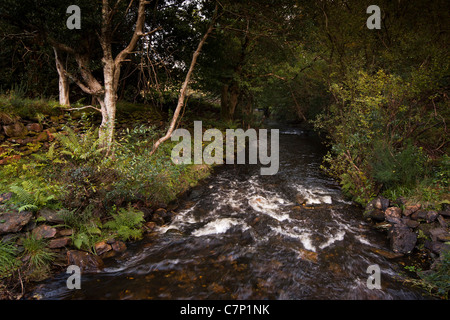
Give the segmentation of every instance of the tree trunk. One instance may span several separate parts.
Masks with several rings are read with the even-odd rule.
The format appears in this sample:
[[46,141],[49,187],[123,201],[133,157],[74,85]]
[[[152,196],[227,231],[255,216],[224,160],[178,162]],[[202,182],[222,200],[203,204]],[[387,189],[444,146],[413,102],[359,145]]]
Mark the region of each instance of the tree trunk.
[[234,116],[239,99],[239,89],[237,85],[233,85],[230,89],[229,96],[229,114],[228,116],[230,120],[234,119]]
[[56,48],[53,48],[55,55],[56,68],[58,73],[59,83],[59,101],[60,105],[66,106],[70,107],[69,90],[69,80],[65,72],[65,70],[62,62],[61,57]]
[[238,86],[234,84],[231,86],[227,85],[229,84],[224,84],[222,88],[221,97],[221,111],[222,117],[226,120],[231,120],[235,117],[234,116],[239,99],[239,90]]
[[[115,72],[115,67],[113,59],[104,59],[104,66],[103,70],[104,76],[104,84],[105,92],[103,100],[103,105],[101,102],[102,122],[99,129],[99,136],[101,143],[102,147],[105,147],[108,154],[109,154],[111,149],[114,135],[115,120],[117,99],[117,91],[116,84],[118,83],[118,79],[115,78],[120,76],[120,72]],[[120,68],[120,65],[117,67]]]
[[229,114],[229,99],[228,94],[229,88],[228,84],[224,84],[222,87],[221,96],[221,113],[223,118],[227,119]]

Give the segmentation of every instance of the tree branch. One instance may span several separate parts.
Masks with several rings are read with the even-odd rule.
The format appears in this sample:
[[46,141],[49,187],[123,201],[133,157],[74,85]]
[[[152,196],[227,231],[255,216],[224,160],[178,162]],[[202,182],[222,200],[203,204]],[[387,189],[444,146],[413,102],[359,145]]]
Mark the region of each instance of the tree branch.
[[198,57],[203,46],[211,32],[213,31],[215,23],[217,17],[218,5],[216,4],[215,12],[213,18],[209,27],[200,42],[195,52],[194,52],[188,73],[187,73],[183,84],[181,88],[176,109],[173,116],[168,130],[165,136],[156,141],[150,153],[150,156],[154,154],[161,143],[169,139],[172,134],[174,130],[181,110],[184,104],[184,101],[189,82],[195,66]]
[[101,109],[98,108],[91,105],[86,105],[88,106],[84,106],[79,108],[69,108],[64,110],[73,111],[77,111],[89,108],[91,108],[101,113]]

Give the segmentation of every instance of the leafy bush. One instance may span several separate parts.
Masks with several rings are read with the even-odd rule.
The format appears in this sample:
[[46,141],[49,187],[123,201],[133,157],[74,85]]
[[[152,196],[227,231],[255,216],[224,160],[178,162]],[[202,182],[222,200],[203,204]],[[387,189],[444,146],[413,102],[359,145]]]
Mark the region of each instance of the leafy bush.
[[426,163],[426,159],[421,149],[416,147],[409,142],[403,150],[395,151],[391,146],[377,142],[375,145],[373,156],[370,161],[374,172],[372,174],[376,182],[383,184],[387,188],[400,186],[413,187],[417,181],[423,178],[425,171],[424,167]]
[[[382,70],[372,73],[349,69],[341,80],[331,83],[330,90],[336,102],[329,107],[326,113],[319,114],[314,122],[315,129],[325,131],[332,149],[325,159],[328,173],[340,180],[344,190],[363,205],[380,191],[397,193],[404,188],[412,189],[416,187],[416,182],[424,179],[428,173],[429,158],[436,157],[435,152],[445,145],[442,141],[443,116],[447,110],[444,105],[429,102],[437,98],[439,89],[433,79],[441,74],[435,70],[423,70],[400,76],[388,73]],[[445,169],[438,169],[436,179],[441,178],[445,182],[447,175]],[[445,161],[438,166],[445,165]]]

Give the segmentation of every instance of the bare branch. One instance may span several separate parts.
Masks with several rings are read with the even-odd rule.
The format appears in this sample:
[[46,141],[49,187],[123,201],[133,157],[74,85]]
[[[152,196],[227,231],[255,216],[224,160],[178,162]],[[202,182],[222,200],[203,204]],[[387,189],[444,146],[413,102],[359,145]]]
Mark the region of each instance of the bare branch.
[[172,134],[174,130],[181,110],[184,104],[184,101],[188,85],[196,63],[198,57],[203,46],[211,32],[213,31],[217,15],[218,7],[216,3],[215,13],[208,29],[201,40],[196,50],[193,55],[189,70],[186,76],[180,92],[177,105],[168,130],[165,136],[156,141],[150,153],[150,156],[154,154],[161,143],[169,139]]
[[142,33],[142,32],[138,34],[138,36],[143,37],[150,35],[160,30],[162,30],[162,27],[158,27],[156,28],[151,31],[144,33]]
[[67,45],[64,44],[59,42],[52,38],[47,36],[47,39],[51,46],[61,51],[63,51],[71,54],[75,54],[75,50]]
[[73,111],[77,111],[89,108],[91,108],[101,113],[101,109],[98,108],[91,105],[86,105],[88,106],[84,106],[79,108],[69,108],[64,110]]

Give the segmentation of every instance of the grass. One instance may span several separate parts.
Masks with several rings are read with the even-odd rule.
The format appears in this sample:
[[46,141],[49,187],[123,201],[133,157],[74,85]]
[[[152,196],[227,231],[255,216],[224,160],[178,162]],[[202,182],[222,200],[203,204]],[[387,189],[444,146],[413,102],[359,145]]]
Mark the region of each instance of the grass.
[[56,100],[40,99],[31,99],[23,97],[21,94],[11,90],[8,94],[0,94],[0,118],[7,121],[12,120],[18,117],[25,119],[35,120],[40,122],[45,116],[54,116],[62,114],[63,110],[62,108]]
[[13,243],[0,240],[0,279],[11,276],[12,273],[20,267],[21,261],[17,259],[18,251],[17,247]]

